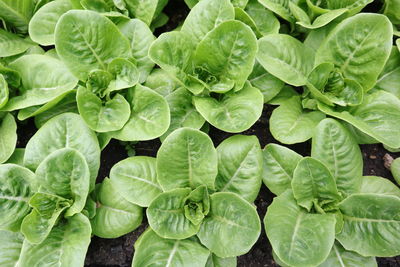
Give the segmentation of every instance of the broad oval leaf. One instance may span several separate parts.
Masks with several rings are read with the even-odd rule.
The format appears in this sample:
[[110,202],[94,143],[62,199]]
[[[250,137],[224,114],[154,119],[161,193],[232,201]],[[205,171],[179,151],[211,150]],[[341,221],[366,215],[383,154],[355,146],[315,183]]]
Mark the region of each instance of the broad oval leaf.
[[325,114],[318,111],[307,111],[302,108],[301,101],[299,96],[294,96],[284,102],[272,112],[270,119],[270,130],[274,138],[279,141],[286,144],[291,144],[303,142],[311,138],[314,133],[313,129],[315,129],[319,122],[325,118]]
[[209,136],[198,130],[187,128],[182,128],[175,131],[168,136],[162,144],[157,154],[157,179],[162,188],[166,191],[177,188],[182,188],[189,187],[193,189],[201,185],[205,185],[210,189],[214,189],[215,178],[218,170],[218,164],[217,153]]
[[220,192],[213,194],[210,198],[211,204],[209,216],[205,218],[197,235],[203,245],[207,247],[212,252],[218,256],[224,258],[242,255],[248,252],[258,239],[261,231],[261,224],[255,207],[236,194],[228,192]]
[[17,125],[14,118],[11,114],[7,114],[2,118],[0,120],[0,163],[2,163],[8,160],[13,153],[15,149],[17,141]]
[[158,183],[156,171],[156,159],[151,157],[138,156],[134,157],[128,158],[119,162],[112,167],[110,173],[110,177],[113,187],[127,200],[142,207],[148,207],[153,199],[162,193],[162,189]]
[[294,22],[294,18],[289,8],[289,2],[292,0],[259,0],[260,3],[267,8],[289,22]]
[[393,46],[391,52],[389,59],[387,61],[385,66],[383,70],[380,74],[376,84],[375,84],[374,88],[387,91],[400,98],[400,89],[397,85],[400,83],[400,50],[395,46]]
[[201,41],[208,33],[221,23],[225,21],[232,20],[235,18],[234,10],[233,6],[229,0],[221,0],[217,1],[213,0],[204,0],[195,5],[194,7],[186,18],[182,27],[182,31],[190,35],[197,43]]
[[69,71],[65,65],[58,59],[44,55],[25,55],[14,61],[9,66],[20,74],[22,81],[22,86],[19,88],[20,94],[10,99],[6,105],[3,110],[11,111],[33,106],[44,104],[73,89],[77,85],[78,81]]
[[66,221],[62,220],[55,228],[54,227],[47,238],[41,244],[32,244],[25,240],[23,244],[19,264],[22,266],[51,266],[56,262],[60,264],[60,266],[83,266],[86,254],[91,238],[91,230],[90,223],[86,216],[81,214],[77,214]]
[[106,178],[96,191],[96,215],[91,220],[92,231],[94,235],[104,238],[116,238],[133,231],[141,224],[143,215],[142,214],[142,208],[126,200],[119,192],[110,179]]
[[169,266],[183,267],[187,266],[196,267],[204,267],[210,254],[209,250],[205,248],[194,238],[179,240],[161,238],[153,231],[149,227],[140,237],[135,244],[135,251],[132,264],[132,267],[153,266]]
[[293,37],[283,34],[270,34],[258,40],[259,48],[257,55],[257,60],[267,71],[281,80],[291,85],[298,86],[306,85],[308,74],[312,71],[314,64],[314,51]]
[[121,57],[128,58],[131,54],[129,42],[112,22],[97,12],[86,10],[71,10],[61,16],[56,26],[55,35],[55,43],[58,55],[64,62],[71,72],[82,81],[86,80],[90,71],[97,69],[107,70],[107,64],[111,62],[114,58]]
[[339,191],[347,195],[358,192],[360,186],[363,167],[362,155],[359,147],[352,134],[347,131],[339,122],[333,119],[325,119],[318,124],[312,139],[312,148],[311,155],[312,157],[321,161],[326,165],[335,179]]
[[394,160],[391,165],[391,171],[394,178],[399,185],[400,183],[400,158],[398,158]]
[[339,241],[347,250],[351,250],[365,256],[391,257],[400,254],[400,198],[393,196],[374,194],[354,194],[344,200],[339,206],[340,210],[343,214],[344,224],[342,231],[336,237]]
[[18,232],[14,232],[2,230],[0,230],[0,238],[3,242],[0,242],[0,265],[6,267],[13,267],[17,266],[17,263],[19,259],[21,250],[23,243],[24,239],[22,235]]
[[157,196],[150,204],[146,212],[149,224],[152,230],[154,230],[160,237],[171,239],[183,239],[188,238],[196,234],[199,230],[201,224],[195,225],[185,216],[185,209],[184,211],[185,202],[191,191],[191,188],[179,188],[165,192]]
[[400,198],[400,188],[390,181],[389,179],[381,177],[375,176],[363,176],[361,180],[361,187],[359,192],[362,193],[369,193],[383,195],[387,195],[396,196]]
[[235,89],[240,91],[248,77],[252,71],[255,61],[255,56],[258,48],[256,37],[250,28],[242,22],[236,21],[227,21],[222,23],[206,35],[202,41],[198,45],[194,56],[194,60],[198,66],[200,66],[216,76],[226,78],[235,82]]
[[291,191],[288,190],[277,197],[276,197],[268,208],[264,221],[266,233],[274,251],[281,260],[286,264],[292,266],[315,266],[321,264],[327,258],[334,243],[335,237],[335,226],[336,222],[334,214],[311,214],[297,205],[295,200]]
[[32,18],[29,23],[29,34],[32,40],[44,46],[53,45],[55,44],[55,39],[54,35],[56,24],[61,15],[72,9],[71,0],[56,0],[58,1],[53,1],[46,4],[37,11]]
[[113,138],[124,141],[142,141],[154,139],[164,134],[167,130],[170,124],[170,110],[167,101],[160,95],[149,88],[141,85],[136,85],[134,88],[130,88],[128,94],[128,101],[130,102],[131,110],[130,116],[128,120],[121,130],[112,133]]
[[83,155],[77,150],[69,148],[63,148],[53,152],[42,161],[36,170],[36,181],[40,187],[39,191],[42,192],[59,196],[69,200],[73,200],[73,204],[68,209],[65,216],[71,216],[82,211],[85,205],[87,197],[89,192],[90,176],[89,168]]
[[[20,54],[24,52],[35,45],[33,42],[28,39],[24,39],[16,34],[7,31],[3,29],[0,29],[0,57],[7,57],[16,55]],[[0,13],[0,17],[2,17],[1,14],[1,10]],[[0,4],[0,10],[1,8],[1,2]]]
[[30,212],[29,200],[36,190],[35,177],[31,171],[21,166],[13,164],[4,164],[0,166],[0,229],[12,231],[19,231],[22,220]]
[[280,24],[279,20],[276,18],[272,12],[263,6],[256,0],[250,0],[245,8],[246,13],[252,18],[259,32],[264,36],[268,34],[277,33],[279,32]]
[[262,178],[264,183],[273,194],[279,195],[286,191],[287,189],[291,189],[291,182],[293,178],[293,174],[296,167],[298,163],[303,157],[297,153],[283,146],[276,144],[268,144],[263,151],[263,173]]
[[257,196],[261,186],[261,176],[263,169],[261,148],[258,140],[256,136],[250,136],[236,135],[224,140],[217,148],[218,158],[218,174],[215,181],[215,187],[217,192],[234,192],[250,202],[253,202]]
[[209,257],[205,266],[206,267],[236,267],[237,265],[237,257],[221,258],[212,253]]
[[237,92],[229,92],[223,95],[222,99],[218,101],[218,100],[212,97],[194,97],[194,103],[197,110],[210,124],[219,129],[227,132],[238,133],[246,130],[252,126],[261,116],[263,107],[263,96],[260,91],[252,86],[248,83],[246,83],[243,89]]
[[79,115],[71,113],[64,113],[53,118],[40,128],[27,144],[24,159],[24,165],[33,170],[35,170],[44,159],[50,154],[56,150],[63,148],[72,148],[78,150],[85,158],[90,170],[90,191],[93,189],[100,163],[100,150],[97,138],[94,132],[89,129]]
[[343,21],[333,29],[318,49],[316,56],[316,64],[327,62],[332,62],[341,70],[345,77],[356,81],[361,84],[365,91],[371,89],[377,81],[378,76],[381,72],[390,54],[392,43],[392,37],[393,31],[391,23],[386,16],[378,14],[366,13],[353,16]]

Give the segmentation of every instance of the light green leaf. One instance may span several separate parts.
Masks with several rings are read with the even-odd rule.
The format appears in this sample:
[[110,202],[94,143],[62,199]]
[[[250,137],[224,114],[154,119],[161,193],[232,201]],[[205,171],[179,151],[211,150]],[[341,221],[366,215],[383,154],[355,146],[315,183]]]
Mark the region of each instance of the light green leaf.
[[150,204],[146,212],[149,224],[152,230],[154,230],[160,237],[171,239],[185,239],[194,235],[199,231],[200,224],[195,225],[186,217],[184,208],[186,200],[192,190],[189,188],[180,188],[165,192],[157,196]]
[[157,179],[162,188],[166,191],[177,188],[189,187],[193,189],[201,185],[205,185],[210,189],[214,189],[214,184],[218,169],[218,164],[217,153],[210,137],[201,131],[189,128],[182,128],[175,131],[168,136],[162,144],[157,154]]
[[284,19],[290,22],[294,22],[294,18],[289,8],[289,2],[292,0],[258,0],[261,4]]
[[127,200],[142,207],[148,207],[153,199],[163,192],[157,181],[156,166],[156,159],[151,157],[139,156],[134,157],[128,158],[119,162],[111,168],[110,175],[113,187]]
[[42,7],[36,12],[32,18],[29,23],[29,34],[32,40],[44,46],[53,45],[55,44],[55,39],[54,35],[56,24],[61,15],[72,9],[72,6],[70,0],[56,0],[48,3]]
[[154,35],[149,28],[145,23],[138,19],[134,19],[127,21],[123,22],[117,25],[122,34],[129,40],[131,48],[132,55],[135,59],[137,63],[137,67],[139,71],[139,82],[141,83],[145,82],[147,77],[150,73],[154,66],[154,63],[150,59],[148,55],[150,46],[155,39]]
[[212,252],[218,256],[224,258],[242,255],[248,252],[257,240],[260,234],[261,228],[261,224],[255,207],[236,194],[228,192],[219,192],[210,196],[211,206],[209,216],[205,218],[201,226],[198,236],[202,244],[208,248]]
[[267,9],[263,6],[256,0],[250,0],[245,9],[245,10],[249,16],[253,19],[259,32],[260,32],[262,36],[264,36],[268,34],[277,33],[279,32],[280,25],[279,21],[270,10]]
[[25,148],[16,148],[11,156],[6,162],[6,163],[10,163],[15,164],[21,166],[23,166],[23,161],[25,150]]
[[0,266],[7,267],[13,267],[17,266],[17,263],[19,259],[22,246],[24,239],[22,235],[18,232],[14,233],[14,232],[0,230],[0,238],[3,242],[0,242]]
[[300,267],[305,266],[315,266],[320,264],[327,258],[334,243],[335,237],[335,226],[336,222],[334,214],[307,214],[305,210],[298,206],[290,190],[287,191],[274,199],[272,203],[268,208],[264,221],[266,233],[274,251],[280,259],[287,265]]
[[345,249],[336,241],[327,259],[321,264],[317,267],[335,267],[339,266],[352,267],[361,267],[359,266],[368,267],[378,267],[375,257],[364,257],[355,252],[349,251]]
[[315,133],[312,139],[312,148],[311,155],[312,157],[321,161],[326,165],[335,179],[339,191],[345,195],[349,195],[358,192],[360,186],[362,173],[363,173],[363,163],[361,151],[357,143],[349,132],[337,121],[333,119],[324,119],[316,128]]
[[[383,195],[387,195],[396,196],[400,198],[400,188],[388,179],[382,177],[374,176],[363,176],[361,180],[362,180],[361,187],[359,192],[362,193],[367,193]],[[392,165],[393,167],[393,162]]]
[[293,174],[296,167],[298,163],[302,158],[302,156],[295,152],[283,146],[276,144],[268,144],[263,151],[263,171],[262,178],[264,183],[273,194],[279,195],[286,191],[287,189],[291,189],[291,182],[293,178]]
[[400,99],[387,92],[379,90],[373,93],[366,95],[362,104],[358,106],[350,108],[344,111],[337,111],[321,103],[318,104],[318,108],[326,114],[343,120],[351,124],[362,132],[391,147],[400,147],[400,140],[399,136],[400,130],[400,124],[396,123],[400,120]]
[[303,21],[295,22],[298,24],[308,29],[315,29],[320,28],[326,25],[342,15],[348,11],[348,9],[342,8],[344,9],[340,9],[332,10],[317,17],[315,19],[312,23],[310,22],[308,23]]
[[356,80],[363,87],[365,91],[369,90],[373,87],[389,56],[392,46],[392,36],[393,32],[391,24],[387,17],[379,14],[365,13],[353,16],[343,21],[334,28],[318,49],[316,56],[316,64],[327,62],[332,62],[341,70],[345,78]]
[[134,87],[129,89],[127,98],[130,103],[131,109],[130,117],[122,129],[112,133],[113,138],[124,141],[141,141],[154,139],[165,133],[169,126],[170,122],[170,112],[167,100],[149,88],[138,84]]
[[155,91],[159,94],[167,98],[170,94],[176,90],[181,87],[179,83],[164,70],[159,68],[155,68],[148,77],[144,85],[149,88],[153,89]]
[[203,40],[198,45],[194,56],[195,64],[204,68],[213,75],[234,81],[236,90],[240,90],[244,84],[251,72],[255,62],[255,57],[257,50],[257,41],[256,37],[250,28],[243,23],[238,21],[227,21],[220,24],[205,36]]
[[197,110],[210,124],[219,129],[228,132],[236,133],[244,131],[251,127],[260,117],[263,109],[263,96],[260,91],[252,86],[248,83],[246,83],[243,89],[237,92],[230,92],[223,95],[221,100],[218,100],[212,97],[194,97],[194,103]]
[[153,266],[166,266],[183,267],[187,266],[196,267],[204,267],[210,254],[209,250],[203,247],[197,240],[192,238],[190,239],[178,240],[161,238],[153,231],[149,227],[140,237],[135,244],[135,251],[132,264],[132,267]]
[[[24,39],[14,33],[8,32],[2,29],[0,29],[0,57],[7,57],[12,56],[23,53],[24,52],[29,48],[34,46],[35,44],[31,41],[28,39]],[[1,10],[0,12],[0,19],[1,17]],[[0,8],[1,6],[1,0],[0,2]]]
[[292,87],[288,85],[285,85],[275,97],[269,101],[268,100],[268,104],[273,105],[281,105],[288,99],[289,99],[294,96],[299,96],[299,93]]
[[8,160],[9,158],[13,153],[16,146],[17,140],[17,125],[14,118],[11,114],[7,113],[1,120],[0,118],[0,163],[2,163]]
[[0,229],[12,231],[19,231],[22,220],[29,213],[30,209],[28,202],[31,196],[33,195],[37,188],[34,179],[34,174],[24,167],[13,164],[4,164],[0,166]]
[[61,16],[56,26],[55,35],[55,42],[57,51],[59,56],[74,75],[84,82],[86,80],[90,71],[97,69],[107,70],[107,64],[111,62],[114,58],[121,57],[128,58],[131,54],[129,42],[112,22],[98,13],[93,11],[83,10],[71,10]]
[[65,113],[55,117],[50,120],[37,131],[35,135],[31,138],[26,146],[24,161],[24,165],[33,170],[35,170],[44,159],[50,154],[56,150],[63,148],[72,148],[78,150],[85,158],[90,170],[90,191],[93,189],[100,163],[100,149],[96,135],[89,129],[79,115],[71,113]]
[[97,96],[89,90],[84,87],[79,87],[77,93],[77,105],[80,114],[90,128],[97,132],[107,132],[119,130],[123,127],[129,119],[130,115],[130,106],[126,99],[121,95],[117,94],[111,99],[107,101],[103,101]]
[[325,118],[324,114],[318,111],[307,111],[302,109],[300,98],[301,97],[295,96],[284,102],[277,108],[273,112],[270,119],[270,130],[274,138],[279,141],[286,144],[291,144],[303,142],[311,138],[314,134],[314,130],[320,121]]
[[300,160],[293,174],[293,178],[291,183],[294,196],[299,206],[305,208],[310,212],[312,207],[316,205],[323,209],[325,204],[329,204],[337,202],[341,200],[341,196],[339,195],[334,178],[327,167],[320,161],[310,157],[306,157]]
[[392,257],[400,253],[400,198],[393,196],[374,194],[354,194],[344,200],[339,206],[340,210],[343,214],[344,224],[342,231],[336,237],[345,249],[354,251],[364,256]]
[[36,181],[40,187],[39,191],[44,193],[56,195],[72,201],[74,202],[68,209],[65,216],[72,216],[77,213],[80,213],[84,207],[89,191],[90,175],[88,166],[84,157],[79,151],[69,148],[63,148],[53,152],[41,162],[36,171]]
[[263,170],[262,163],[262,151],[258,140],[256,136],[236,135],[224,140],[217,148],[218,156],[218,174],[215,181],[216,192],[232,192],[238,194],[249,202],[253,202],[257,196],[261,186],[261,175]]
[[75,266],[83,266],[84,264],[85,256],[90,242],[91,234],[91,229],[89,220],[83,214],[78,214],[66,221],[60,222],[50,233],[48,237],[40,244],[31,244],[26,240],[24,241],[19,262],[20,266],[53,266],[56,262],[60,267]]
[[235,16],[234,12],[234,8],[230,1],[231,0],[221,0],[217,1],[213,0],[204,0],[195,5],[194,7],[186,18],[182,27],[181,31],[190,35],[196,43],[200,42],[208,33],[221,23],[229,20],[233,20]]
[[236,267],[237,265],[237,259],[236,257],[224,258],[219,257],[214,254],[211,254],[208,259],[206,264],[205,267]]
[[374,88],[387,91],[400,98],[400,88],[398,85],[400,82],[400,53],[399,49],[395,46],[393,46],[391,52],[390,56],[383,70],[380,75]]
[[142,223],[142,208],[136,205],[131,203],[124,198],[113,184],[112,180],[106,178],[96,191],[96,215],[91,220],[92,231],[94,235],[104,238],[116,238],[133,231]]
[[125,1],[126,5],[126,7],[131,15],[132,16],[141,20],[147,24],[149,26],[154,18],[159,0],[127,0],[129,1]]
[[391,165],[391,171],[394,178],[399,185],[400,183],[400,158],[398,158],[394,160]]
[[139,73],[137,68],[134,63],[126,59],[122,58],[115,58],[109,63],[108,68],[108,72],[112,74],[114,79],[111,83],[111,91],[124,89],[129,88],[134,86],[138,83],[139,79]]
[[293,37],[283,34],[270,34],[258,40],[259,48],[257,55],[257,59],[259,62],[267,71],[281,80],[291,85],[300,86],[307,84],[307,78],[314,65],[314,53],[312,49],[306,46]]
[[34,8],[34,1],[30,0],[0,0],[0,18],[7,22],[17,29],[20,33],[26,33],[28,30],[28,24],[33,12]]

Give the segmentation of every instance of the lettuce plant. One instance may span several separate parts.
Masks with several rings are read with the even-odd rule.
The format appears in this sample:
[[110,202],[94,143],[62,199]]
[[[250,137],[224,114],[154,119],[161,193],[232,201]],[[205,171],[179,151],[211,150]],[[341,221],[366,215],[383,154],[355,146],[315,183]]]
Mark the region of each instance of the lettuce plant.
[[304,157],[288,149],[278,145],[268,144],[264,151],[264,182],[271,191],[277,195],[268,209],[264,220],[266,233],[270,241],[277,259],[285,266],[323,266],[342,261],[347,262],[352,262],[358,266],[376,266],[374,256],[383,257],[388,257],[400,254],[398,230],[400,226],[399,209],[400,205],[400,189],[388,180],[380,177],[370,176],[362,177],[362,157],[356,141],[344,126],[332,119],[325,119],[320,122],[313,137],[311,157]]
[[[215,149],[210,138],[205,134],[195,129],[181,128],[171,133],[162,144],[156,158],[139,156],[126,159],[115,165],[110,172],[110,180],[116,190],[128,201],[147,208],[147,216],[150,227],[140,238],[135,245],[136,249],[132,266],[141,266],[151,264],[164,264],[168,262],[183,261],[183,265],[204,266],[211,252],[218,258],[231,258],[246,253],[256,241],[260,232],[260,222],[256,211],[251,203],[255,200],[261,185],[262,161],[261,149],[257,139],[251,136],[234,136],[224,141]],[[174,257],[170,259],[168,251],[173,251]],[[147,257],[150,250],[155,257]],[[232,258],[229,262],[236,262]]]
[[[383,90],[379,90],[379,84],[383,85],[385,78],[385,73],[390,73],[390,66],[386,65],[392,50],[392,23],[383,15],[366,13],[353,16],[342,21],[337,26],[333,25],[326,28],[325,33],[311,32],[308,39],[303,43],[293,37],[283,34],[271,34],[260,39],[257,59],[268,72],[290,85],[297,86],[303,86],[304,90],[302,95],[295,94],[280,105],[272,114],[270,128],[272,133],[276,139],[284,143],[293,143],[302,142],[310,138],[313,133],[310,129],[314,127],[327,115],[346,121],[351,129],[357,136],[360,143],[380,142],[397,149],[400,145],[398,137],[399,129],[395,126],[400,117],[400,102],[397,96]],[[393,52],[394,58],[398,52]]]
[[234,6],[227,0],[220,1],[212,0],[205,0],[198,3],[191,11],[182,26],[181,30],[162,34],[151,46],[149,50],[149,57],[181,86],[192,94],[192,100],[196,109],[204,119],[217,128],[230,132],[240,132],[247,129],[260,117],[263,105],[263,95],[246,81],[252,70],[255,60],[257,49],[256,37],[251,28],[239,21],[235,20]]

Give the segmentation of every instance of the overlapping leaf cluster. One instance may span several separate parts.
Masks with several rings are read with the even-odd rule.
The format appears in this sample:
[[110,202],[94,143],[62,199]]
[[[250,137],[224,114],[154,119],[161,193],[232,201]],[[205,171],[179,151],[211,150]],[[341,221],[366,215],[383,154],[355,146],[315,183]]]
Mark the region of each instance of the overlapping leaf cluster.
[[[132,266],[236,266],[236,257],[247,253],[256,242],[261,232],[261,223],[254,204],[262,182],[276,195],[264,218],[266,234],[272,246],[274,258],[282,266],[377,266],[375,258],[400,255],[400,188],[385,178],[363,175],[363,164],[359,144],[381,143],[390,151],[400,151],[400,5],[397,0],[385,0],[382,9],[367,13],[375,3],[371,0],[326,1],[300,0],[184,0],[191,10],[175,30],[155,36],[154,31],[168,22],[168,16],[163,12],[168,0],[0,0],[0,266],[82,266],[92,234],[104,238],[115,238],[133,231],[141,224],[145,212],[149,226],[136,243]],[[263,151],[256,136],[233,135],[215,147],[207,132],[210,126],[229,133],[239,133],[249,129],[259,119],[266,104],[278,105],[269,119],[269,127],[274,139],[286,145],[312,140],[311,157],[304,157],[281,145],[269,143]],[[96,184],[102,151],[113,138],[129,144],[158,138],[163,142],[156,157],[136,156],[125,159],[112,167],[108,178]],[[38,129],[24,148],[16,148],[19,127],[32,121]],[[390,167],[396,181],[400,182],[400,160],[395,158]]]

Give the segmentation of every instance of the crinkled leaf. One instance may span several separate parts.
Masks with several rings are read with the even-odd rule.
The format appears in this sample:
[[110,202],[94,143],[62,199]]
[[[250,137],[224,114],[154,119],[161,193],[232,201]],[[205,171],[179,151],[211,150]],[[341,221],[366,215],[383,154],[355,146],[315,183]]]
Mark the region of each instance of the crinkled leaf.
[[17,263],[19,259],[24,239],[22,235],[18,232],[15,232],[0,230],[0,238],[3,242],[0,242],[0,265],[6,267],[13,267],[17,266]]

